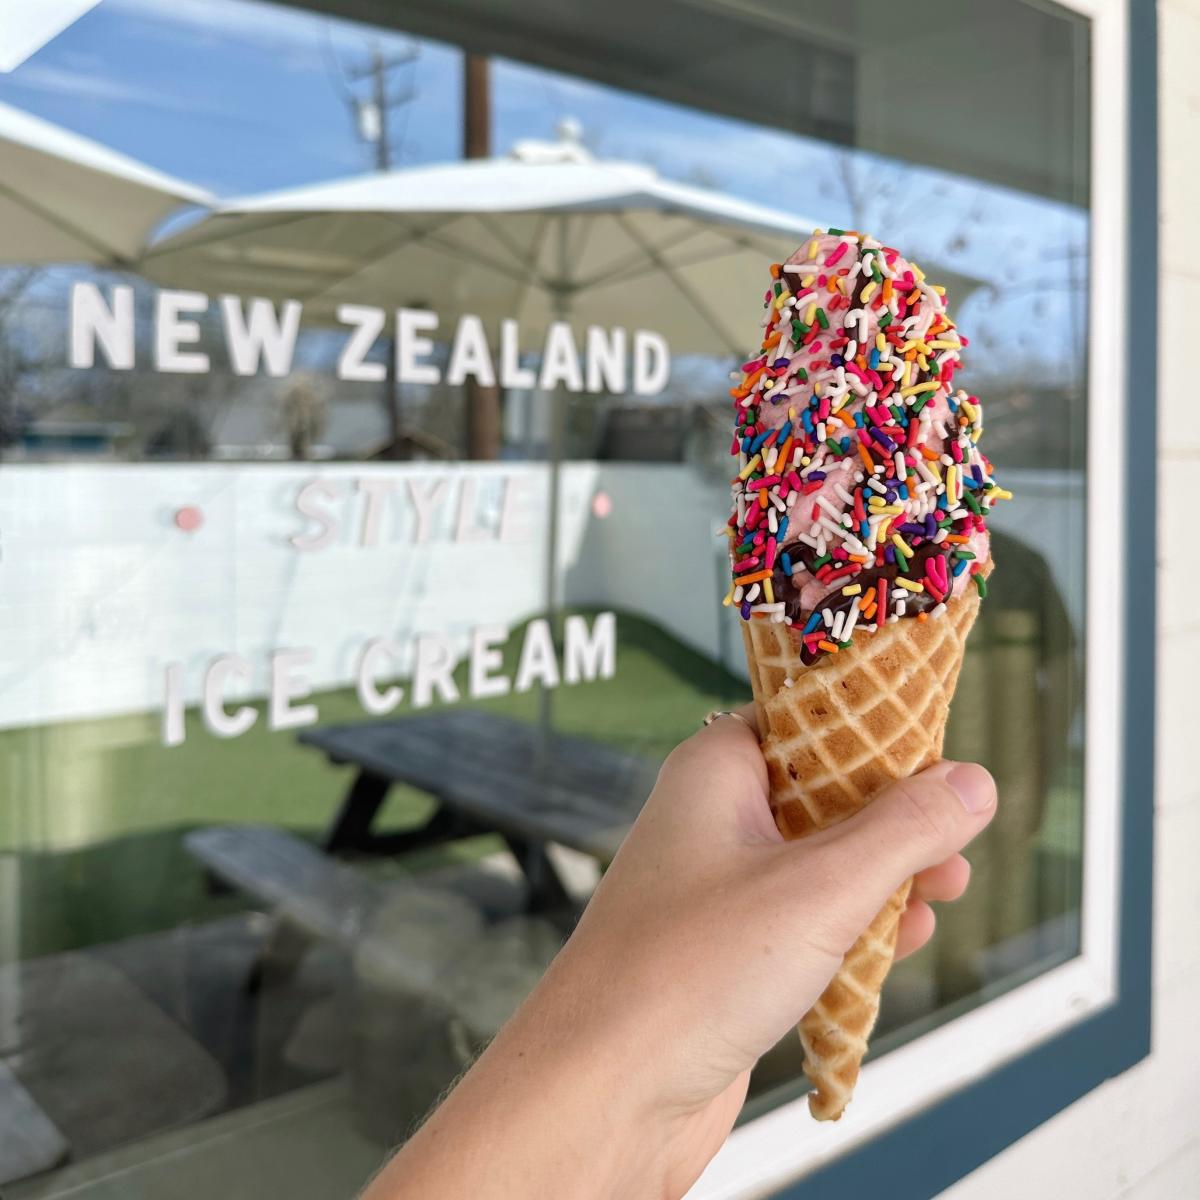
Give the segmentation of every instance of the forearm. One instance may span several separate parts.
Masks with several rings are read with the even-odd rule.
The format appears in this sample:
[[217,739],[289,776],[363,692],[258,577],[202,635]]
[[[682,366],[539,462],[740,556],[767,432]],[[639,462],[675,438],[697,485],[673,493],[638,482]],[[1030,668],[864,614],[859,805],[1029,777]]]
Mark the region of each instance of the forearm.
[[568,982],[548,978],[436,1111],[370,1186],[363,1200],[395,1200],[415,1196],[427,1200],[508,1200],[523,1196],[553,1196],[571,1200],[610,1200],[614,1197],[655,1200],[665,1195],[664,1147],[668,1139],[661,1112],[653,1112],[644,1075],[625,1053],[620,1034],[584,1013]]
[[933,916],[925,901],[954,899],[966,885],[968,864],[954,852],[986,825],[995,809],[995,787],[982,769],[944,763],[886,792],[835,829],[788,845],[770,817],[765,766],[751,728],[729,719],[710,726],[671,755],[652,794],[571,938],[519,1012],[433,1116],[370,1186],[363,1200],[507,1200],[541,1196],[578,1200],[678,1200],[699,1176],[728,1135],[743,1101],[752,1065],[786,1033],[821,994],[848,949],[903,878],[916,877],[897,945],[900,953],[912,951],[932,933]]

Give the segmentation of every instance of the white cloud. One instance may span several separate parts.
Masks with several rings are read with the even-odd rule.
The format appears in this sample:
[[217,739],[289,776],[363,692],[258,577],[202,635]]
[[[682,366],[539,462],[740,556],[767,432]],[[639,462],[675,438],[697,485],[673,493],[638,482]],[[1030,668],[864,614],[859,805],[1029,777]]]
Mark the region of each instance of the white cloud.
[[[190,36],[199,33],[214,38],[252,42],[280,51],[301,47],[312,47],[327,36],[336,44],[341,43],[348,49],[361,48],[365,33],[376,33],[369,27],[345,20],[325,17],[255,0],[104,0],[103,11],[117,13],[152,22]],[[381,37],[394,36],[380,32]]]
[[67,69],[34,62],[21,70],[13,79],[18,86],[44,92],[76,96],[96,102],[136,104],[171,110],[227,116],[241,116],[236,110],[166,93],[155,89],[141,87],[116,78],[75,69]]

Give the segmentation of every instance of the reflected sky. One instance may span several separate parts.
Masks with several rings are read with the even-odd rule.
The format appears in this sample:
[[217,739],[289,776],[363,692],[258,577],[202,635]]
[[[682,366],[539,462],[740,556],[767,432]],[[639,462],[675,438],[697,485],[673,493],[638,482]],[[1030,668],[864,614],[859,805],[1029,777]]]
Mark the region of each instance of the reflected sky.
[[[10,75],[0,75],[0,98],[228,197],[369,171],[374,150],[358,136],[351,105],[368,87],[354,77],[377,45],[385,55],[417,54],[392,73],[392,87],[414,94],[393,116],[397,165],[409,166],[458,158],[461,148],[461,54],[455,47],[247,0],[105,0]],[[977,343],[969,364],[983,376],[1006,370],[1045,383],[1077,380],[1083,353],[1086,212],[1072,206],[694,110],[511,61],[497,60],[493,74],[494,150],[505,153],[518,138],[551,138],[562,117],[577,118],[589,148],[599,156],[647,162],[666,175],[795,212],[824,213],[830,225],[860,225],[911,254],[1001,285],[978,293],[955,314]]]

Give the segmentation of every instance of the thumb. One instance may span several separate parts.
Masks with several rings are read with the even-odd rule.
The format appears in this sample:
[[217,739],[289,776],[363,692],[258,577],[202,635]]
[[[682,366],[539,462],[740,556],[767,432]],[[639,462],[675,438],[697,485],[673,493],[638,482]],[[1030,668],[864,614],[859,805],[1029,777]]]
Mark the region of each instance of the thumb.
[[967,844],[988,825],[996,811],[997,797],[994,780],[982,766],[945,760],[912,777],[891,784],[860,812],[827,831],[829,838],[826,848],[836,877],[852,883],[844,898],[842,916],[860,933],[899,886],[917,872],[944,861]]

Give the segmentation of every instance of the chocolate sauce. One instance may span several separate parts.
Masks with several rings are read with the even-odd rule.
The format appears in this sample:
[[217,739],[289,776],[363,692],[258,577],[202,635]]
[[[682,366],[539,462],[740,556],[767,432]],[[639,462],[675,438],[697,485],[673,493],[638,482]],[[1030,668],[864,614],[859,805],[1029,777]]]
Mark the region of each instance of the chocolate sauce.
[[[866,271],[860,271],[855,287],[850,307],[852,309],[859,309],[863,307],[862,294],[868,285],[873,281],[873,277],[871,273]],[[861,247],[859,247],[859,261],[861,261],[862,255]]]
[[[898,562],[865,568],[857,574],[840,578],[816,605],[805,611],[800,602],[800,589],[777,560],[771,580],[775,598],[785,604],[785,615],[791,619],[793,629],[799,634],[813,612],[829,608],[834,615],[849,611],[871,587],[876,586],[881,578],[888,581],[890,591],[895,579],[902,574]],[[944,558],[943,567],[949,572],[949,552],[944,545],[927,542],[915,549],[905,578],[924,579],[926,561],[936,556]],[[906,618],[932,609],[938,603],[930,593],[923,591],[906,594]],[[817,556],[814,550],[803,543],[796,543],[788,548],[788,555],[794,566],[800,561],[809,573],[813,574],[813,562]],[[810,665],[823,654],[820,650],[810,651],[805,644],[800,652],[804,665]],[[843,595],[843,588],[859,584],[862,592],[851,596]]]

